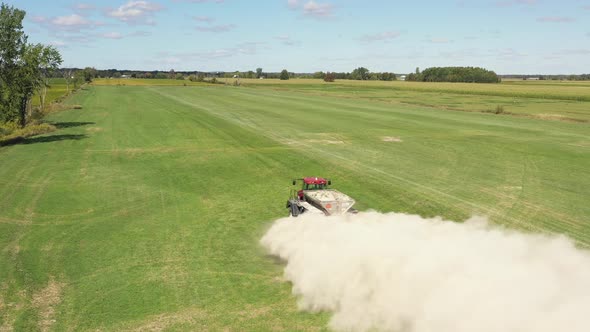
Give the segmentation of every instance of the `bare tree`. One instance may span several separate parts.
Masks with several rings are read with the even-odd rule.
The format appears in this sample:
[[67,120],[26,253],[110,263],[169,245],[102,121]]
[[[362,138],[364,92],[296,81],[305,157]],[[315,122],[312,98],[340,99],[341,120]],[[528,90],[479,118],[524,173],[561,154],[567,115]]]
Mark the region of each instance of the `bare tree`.
[[67,91],[68,95],[70,91],[70,85],[73,77],[73,73],[72,69],[64,69],[62,72],[62,74],[66,82]]
[[53,47],[49,46],[42,49],[40,53],[39,64],[40,86],[40,95],[39,93],[41,110],[45,112],[45,103],[48,87],[50,87],[49,82],[50,78],[55,70],[56,70],[58,65],[61,64],[62,60],[61,56],[57,49]]

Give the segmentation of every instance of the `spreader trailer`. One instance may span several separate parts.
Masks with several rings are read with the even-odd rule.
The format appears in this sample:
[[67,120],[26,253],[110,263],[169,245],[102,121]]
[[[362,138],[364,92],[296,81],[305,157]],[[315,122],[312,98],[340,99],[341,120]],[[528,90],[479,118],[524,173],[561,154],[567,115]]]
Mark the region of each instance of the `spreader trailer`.
[[329,187],[332,180],[318,177],[306,177],[293,180],[293,185],[297,185],[298,181],[303,184],[300,190],[293,189],[287,202],[287,207],[291,216],[296,217],[304,213],[308,214],[339,215],[347,213],[356,213],[357,211],[351,207],[355,204],[355,200],[347,195]]

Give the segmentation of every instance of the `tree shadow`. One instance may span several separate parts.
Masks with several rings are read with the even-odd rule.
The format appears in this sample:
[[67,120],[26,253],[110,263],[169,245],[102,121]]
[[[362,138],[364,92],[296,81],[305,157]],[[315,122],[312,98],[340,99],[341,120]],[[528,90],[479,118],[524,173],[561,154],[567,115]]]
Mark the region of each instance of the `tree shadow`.
[[59,129],[69,128],[76,127],[84,126],[89,125],[93,125],[96,123],[94,122],[53,122],[55,123],[51,123],[51,124]]
[[34,137],[26,138],[19,143],[26,144],[47,143],[59,141],[70,140],[80,140],[88,137],[87,135],[81,134],[61,134],[59,135],[44,136],[38,137]]

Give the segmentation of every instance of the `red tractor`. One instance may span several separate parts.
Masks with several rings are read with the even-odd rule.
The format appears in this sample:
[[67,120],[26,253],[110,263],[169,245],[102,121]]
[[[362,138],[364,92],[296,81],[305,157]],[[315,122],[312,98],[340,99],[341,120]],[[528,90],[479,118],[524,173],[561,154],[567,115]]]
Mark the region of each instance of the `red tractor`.
[[357,211],[351,208],[355,203],[354,199],[334,189],[328,188],[331,184],[331,180],[318,177],[307,177],[293,180],[293,185],[296,185],[299,180],[302,184],[301,190],[292,190],[290,197],[287,202],[287,206],[291,216],[296,217],[303,213],[307,213],[329,215],[339,215],[347,213],[356,213]]

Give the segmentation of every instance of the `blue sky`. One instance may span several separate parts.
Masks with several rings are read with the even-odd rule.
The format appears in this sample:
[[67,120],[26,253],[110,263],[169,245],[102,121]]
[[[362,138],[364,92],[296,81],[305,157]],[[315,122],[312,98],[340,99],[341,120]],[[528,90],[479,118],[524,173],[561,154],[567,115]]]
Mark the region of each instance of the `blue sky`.
[[481,66],[499,73],[546,74],[590,73],[590,0],[496,0],[466,1],[290,0],[106,0],[102,1],[52,0],[4,0],[4,2],[27,11],[25,29],[31,41],[56,45],[64,56],[64,66],[150,70],[193,70],[216,71],[253,70],[260,66],[266,71],[288,70],[298,72],[331,71],[350,71],[362,65],[373,71],[412,72],[416,67],[447,66]]

